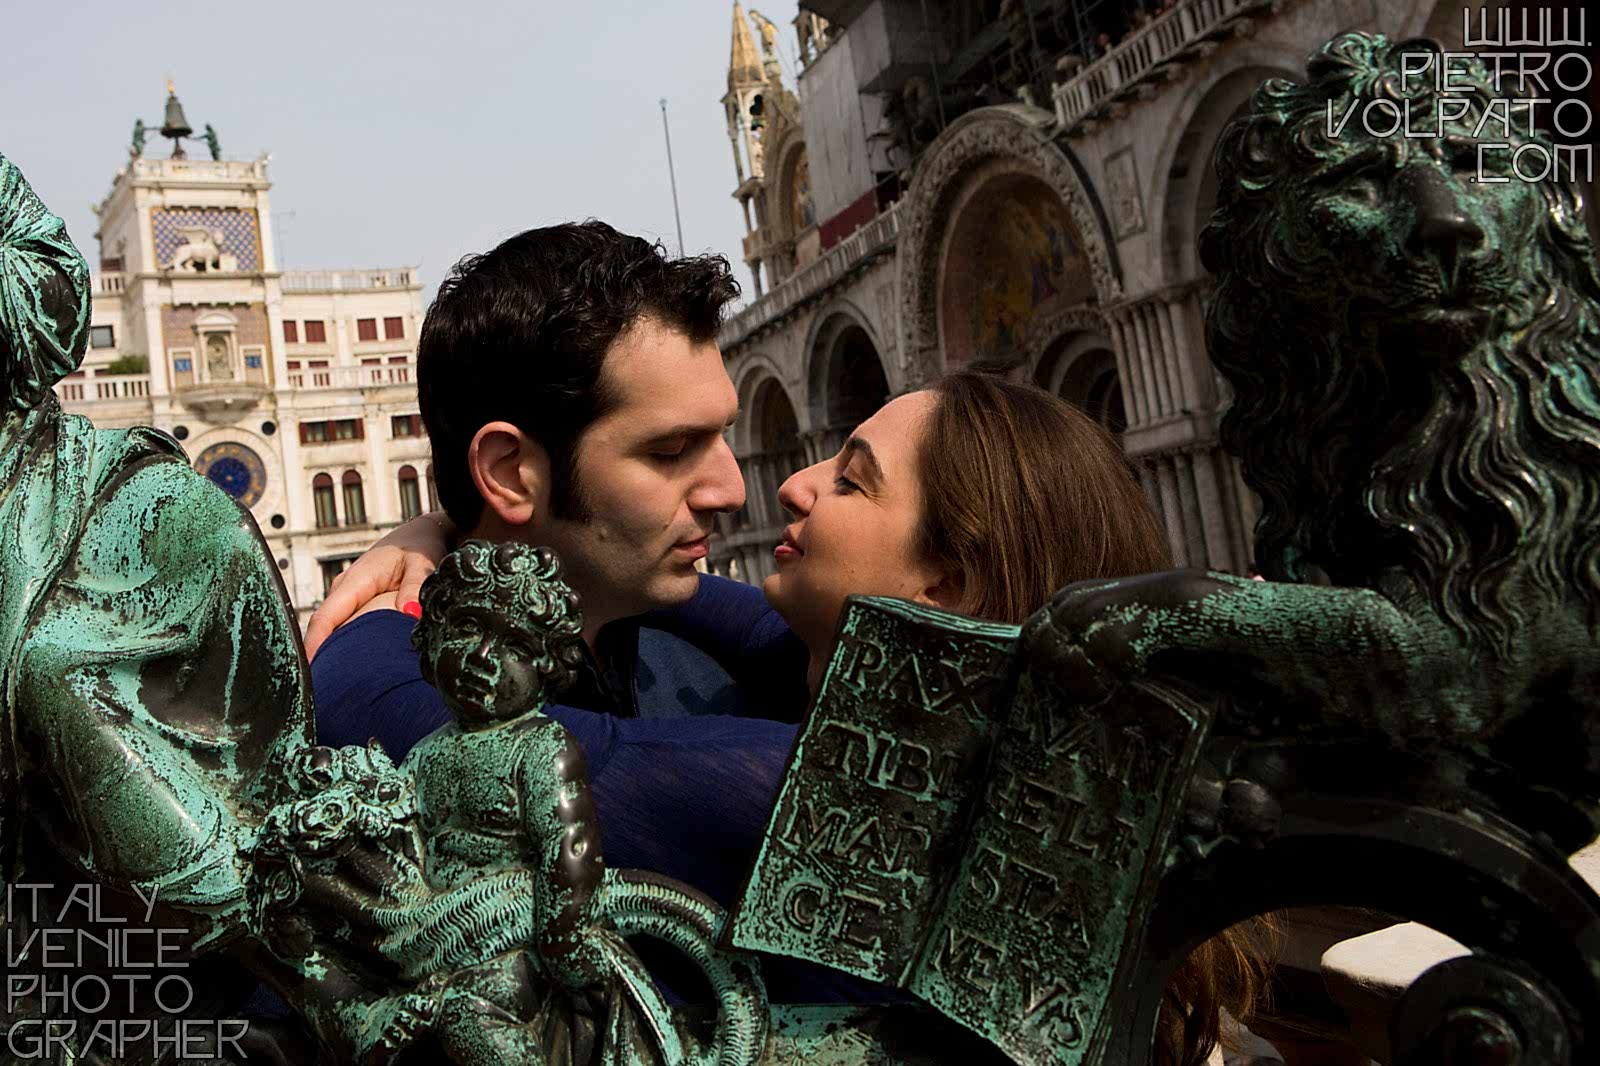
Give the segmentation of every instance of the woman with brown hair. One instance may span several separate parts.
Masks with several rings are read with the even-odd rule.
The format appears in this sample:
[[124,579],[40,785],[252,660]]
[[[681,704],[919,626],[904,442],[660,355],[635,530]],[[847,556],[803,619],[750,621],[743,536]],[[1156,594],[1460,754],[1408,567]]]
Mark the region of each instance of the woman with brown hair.
[[[890,402],[855,430],[836,456],[791,475],[778,495],[791,519],[775,552],[776,571],[762,586],[768,609],[753,588],[711,577],[701,578],[701,593],[685,607],[654,615],[714,656],[731,659],[752,654],[751,632],[763,632],[763,644],[799,639],[809,660],[805,681],[814,693],[831,653],[846,596],[894,596],[992,621],[1020,624],[1067,584],[1167,569],[1171,562],[1158,522],[1113,439],[1084,415],[1043,390],[964,370]],[[682,875],[725,905],[754,856],[796,727],[752,718],[611,719],[609,715],[547,707],[586,749],[608,862]],[[1224,1012],[1247,1019],[1266,973],[1261,950],[1248,931],[1234,930],[1201,945],[1170,982],[1157,1033],[1159,1066],[1199,1066],[1217,1048]],[[403,588],[416,588],[446,549],[435,523],[423,520],[388,537],[390,560],[357,565],[319,614],[344,614],[392,576],[394,545],[405,551]],[[378,738],[397,760],[425,729],[411,713],[406,736],[376,717]],[[337,635],[314,663],[319,729],[327,724],[324,680]],[[744,766],[745,787],[712,786],[711,766]],[[363,657],[410,653],[399,635],[388,650],[367,646]],[[769,688],[794,688],[801,678],[766,678]],[[770,705],[770,696],[753,693],[747,707]],[[641,754],[629,762],[634,732]],[[386,682],[385,699],[399,690]]]

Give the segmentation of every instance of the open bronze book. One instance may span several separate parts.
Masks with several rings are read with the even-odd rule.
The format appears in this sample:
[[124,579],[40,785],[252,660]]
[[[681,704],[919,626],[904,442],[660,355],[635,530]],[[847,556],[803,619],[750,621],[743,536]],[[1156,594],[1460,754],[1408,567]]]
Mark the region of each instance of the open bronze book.
[[1207,722],[1202,709],[1176,692],[1140,682],[1094,708],[1054,698],[1044,672],[1032,670],[1013,626],[988,624],[899,601],[861,599],[850,602],[821,692],[797,741],[759,857],[735,909],[730,932],[735,946],[807,959],[907,990],[996,1043],[1020,1063],[1091,1061],[1114,1014],[1120,961],[1133,959]]

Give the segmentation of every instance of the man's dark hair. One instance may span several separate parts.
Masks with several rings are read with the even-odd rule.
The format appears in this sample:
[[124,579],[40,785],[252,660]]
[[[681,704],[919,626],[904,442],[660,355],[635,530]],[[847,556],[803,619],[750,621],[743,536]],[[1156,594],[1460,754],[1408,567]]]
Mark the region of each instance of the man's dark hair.
[[576,445],[583,431],[613,404],[600,380],[604,355],[618,336],[643,318],[652,318],[702,344],[715,338],[724,307],[740,293],[725,257],[712,255],[669,260],[663,245],[620,233],[603,222],[592,220],[525,231],[484,254],[464,257],[444,280],[424,322],[419,342],[418,385],[421,413],[431,441],[434,476],[441,503],[457,526],[465,531],[478,524],[483,503],[472,482],[467,463],[468,448],[476,432],[488,422],[505,421],[517,426],[544,447],[550,458],[552,513],[582,519],[584,510],[575,476]]

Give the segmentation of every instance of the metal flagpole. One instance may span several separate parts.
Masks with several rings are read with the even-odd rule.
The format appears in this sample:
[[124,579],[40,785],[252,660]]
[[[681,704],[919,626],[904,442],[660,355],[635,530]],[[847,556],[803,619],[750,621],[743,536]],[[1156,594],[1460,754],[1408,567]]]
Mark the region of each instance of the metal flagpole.
[[661,98],[660,102],[666,146],[672,195],[680,258],[684,255],[684,245],[678,200],[670,139],[670,131],[667,118],[667,98]]

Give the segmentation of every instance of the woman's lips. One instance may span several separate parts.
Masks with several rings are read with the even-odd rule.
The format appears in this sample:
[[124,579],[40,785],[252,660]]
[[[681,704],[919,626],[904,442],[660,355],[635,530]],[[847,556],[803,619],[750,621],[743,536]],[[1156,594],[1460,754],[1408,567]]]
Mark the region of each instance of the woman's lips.
[[777,563],[785,562],[801,556],[805,553],[799,548],[790,534],[786,530],[781,541],[774,549],[774,557]]

